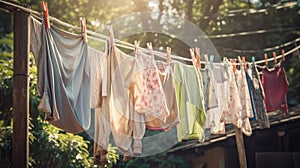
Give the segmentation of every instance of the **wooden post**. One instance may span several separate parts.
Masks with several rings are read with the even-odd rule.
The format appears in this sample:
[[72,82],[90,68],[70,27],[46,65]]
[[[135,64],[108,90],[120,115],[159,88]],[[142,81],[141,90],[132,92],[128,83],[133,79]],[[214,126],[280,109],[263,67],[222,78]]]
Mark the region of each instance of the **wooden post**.
[[12,141],[13,149],[12,156],[13,168],[27,168],[29,159],[29,140],[28,136],[29,116],[29,60],[30,28],[30,20],[29,13],[22,11],[14,11],[14,77],[13,84],[14,82],[13,91],[13,134]]
[[235,125],[235,133],[236,141],[238,152],[239,161],[240,165],[240,168],[247,168],[246,154],[245,153],[244,143],[242,131],[237,127]]

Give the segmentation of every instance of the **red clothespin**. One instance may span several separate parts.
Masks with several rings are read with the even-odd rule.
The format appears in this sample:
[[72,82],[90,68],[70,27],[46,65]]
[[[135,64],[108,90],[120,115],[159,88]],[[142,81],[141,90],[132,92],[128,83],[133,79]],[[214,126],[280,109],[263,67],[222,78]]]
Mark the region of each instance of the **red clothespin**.
[[195,48],[190,48],[190,53],[192,60],[193,66],[196,66],[196,62],[197,60],[195,56],[194,49]]
[[281,52],[282,56],[282,60],[285,61],[285,50],[282,50]]
[[83,37],[83,41],[86,42],[87,42],[87,34],[86,23],[86,19],[81,17],[80,16],[81,30]]
[[167,54],[167,65],[170,66],[171,54],[171,48],[169,47],[166,48]]
[[273,52],[274,63],[276,64],[277,63],[276,52]]
[[233,66],[233,71],[235,74],[236,70],[236,60],[232,59],[231,62]]
[[242,56],[242,60],[244,67],[245,70],[246,68],[246,60],[245,56]]
[[267,61],[268,57],[267,53],[264,54],[265,61],[265,65],[268,65],[268,59]]
[[195,48],[196,57],[197,61],[197,66],[200,70],[201,68],[201,61],[200,50],[197,46],[197,48]]
[[47,2],[42,1],[42,8],[44,16],[45,25],[46,29],[50,29],[50,23],[49,18],[48,7]]

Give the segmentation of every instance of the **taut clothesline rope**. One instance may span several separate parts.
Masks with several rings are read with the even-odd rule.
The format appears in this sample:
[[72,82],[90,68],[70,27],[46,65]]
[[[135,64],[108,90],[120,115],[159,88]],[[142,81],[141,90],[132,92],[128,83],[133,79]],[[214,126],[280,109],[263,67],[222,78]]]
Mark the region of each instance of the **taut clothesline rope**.
[[216,47],[219,48],[222,50],[230,51],[238,53],[256,53],[267,52],[277,50],[284,47],[295,44],[296,43],[300,41],[300,37],[297,38],[291,41],[284,43],[283,44],[272,47],[266,48],[259,50],[245,50],[235,49],[223,47]]
[[[14,7],[29,13],[33,14],[37,17],[42,18],[42,13],[33,10],[22,6],[1,0],[0,1],[0,2]],[[87,29],[87,33],[91,35],[87,37],[103,42],[107,42],[105,41],[110,37],[88,30]],[[69,28],[79,31],[81,30],[81,28],[62,21],[56,18],[49,16],[49,19],[56,23]],[[116,39],[115,40],[118,44],[115,45],[125,48],[134,50],[135,46],[132,44]],[[187,58],[175,55],[171,55],[171,58],[176,59],[193,62],[192,61],[192,59]],[[165,59],[166,59],[166,54],[162,52],[156,51],[154,51],[154,54]],[[292,53],[300,48],[300,46],[296,46],[296,47],[285,53],[284,52],[284,56],[286,56]],[[256,31],[251,31],[253,32],[249,32],[235,33],[236,34],[246,34],[248,33],[252,34]],[[140,50],[144,52],[148,52],[148,49],[147,49],[140,47]],[[257,64],[263,63],[266,61],[264,60],[254,62]],[[272,61],[276,58],[273,57],[268,59],[266,60],[268,61]],[[267,32],[266,30],[259,30],[258,33]],[[279,55],[275,57],[278,59],[282,57],[282,55]],[[223,35],[214,35],[217,36],[225,36]],[[234,36],[234,33],[229,36]],[[201,63],[206,63],[202,61],[201,61]],[[276,46],[277,47],[272,47],[274,48],[278,47]],[[103,39],[98,39],[101,38]]]

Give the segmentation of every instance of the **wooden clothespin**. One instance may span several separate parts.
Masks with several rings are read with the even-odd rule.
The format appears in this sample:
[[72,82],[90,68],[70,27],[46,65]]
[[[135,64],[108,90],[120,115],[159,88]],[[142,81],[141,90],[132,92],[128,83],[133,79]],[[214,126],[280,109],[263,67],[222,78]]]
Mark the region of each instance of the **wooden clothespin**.
[[201,61],[200,50],[197,46],[195,49],[195,50],[197,62],[197,66],[200,70],[201,68]]
[[113,28],[112,25],[108,25],[107,27],[109,35],[108,44],[108,46],[106,47],[110,48],[114,46],[115,45],[114,38]]
[[138,53],[139,49],[139,43],[136,39],[134,42],[135,48],[135,53]]
[[81,30],[83,38],[83,40],[86,44],[87,40],[87,34],[86,23],[86,19],[81,17],[80,18]]
[[268,56],[266,52],[264,55],[265,63],[265,65],[268,65]]
[[171,56],[171,48],[169,47],[166,48],[167,54],[167,65],[170,66]]
[[150,43],[146,43],[147,47],[149,51],[150,56],[153,57],[154,60],[154,56],[153,49],[151,41]]
[[244,67],[245,70],[246,68],[246,60],[245,56],[242,56],[242,60]]
[[45,27],[46,29],[50,29],[50,26],[49,15],[47,2],[42,1],[41,5],[42,7],[44,17]]
[[150,43],[146,43],[147,45],[148,50],[149,48],[149,52],[151,50],[152,52],[153,49],[151,41]]
[[285,50],[282,50],[281,52],[282,56],[282,60],[285,61]]
[[236,60],[235,59],[231,59],[231,62],[233,66],[233,71],[235,74],[236,70]]
[[276,64],[277,63],[276,52],[273,52],[274,63]]
[[195,56],[194,49],[195,48],[190,48],[190,53],[192,60],[193,67],[194,66],[196,66],[196,62],[197,60]]

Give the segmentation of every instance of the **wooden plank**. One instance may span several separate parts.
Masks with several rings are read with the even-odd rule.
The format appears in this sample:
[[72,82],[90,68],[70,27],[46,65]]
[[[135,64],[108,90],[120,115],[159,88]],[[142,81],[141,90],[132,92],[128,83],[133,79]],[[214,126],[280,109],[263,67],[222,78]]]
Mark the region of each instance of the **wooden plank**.
[[29,125],[29,62],[30,26],[29,14],[25,12],[21,11],[14,11],[14,75],[13,100],[13,144],[12,142],[13,148],[12,158],[13,162],[13,167],[18,168],[28,167],[29,149],[28,127]]
[[240,166],[240,168],[247,168],[247,164],[245,151],[244,144],[243,135],[241,130],[235,126],[235,130],[236,136],[235,134],[236,139],[236,143],[238,151],[239,160]]

